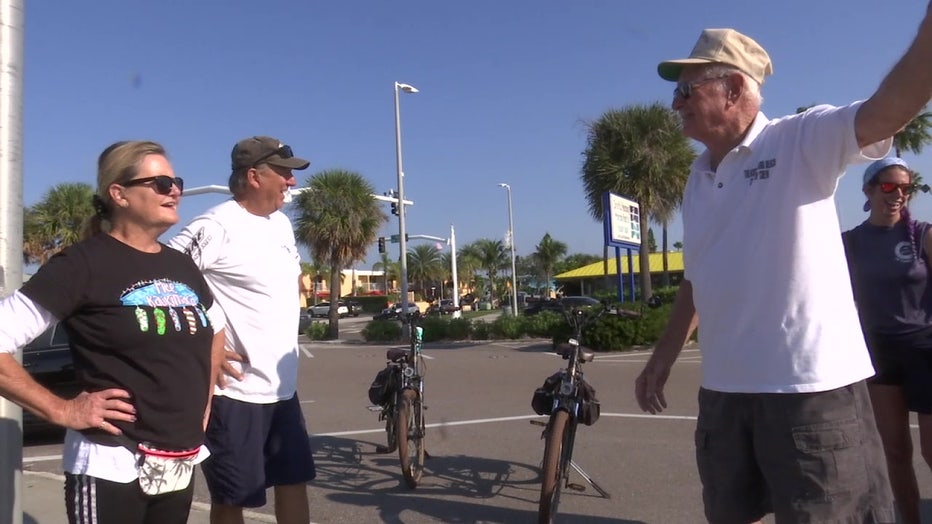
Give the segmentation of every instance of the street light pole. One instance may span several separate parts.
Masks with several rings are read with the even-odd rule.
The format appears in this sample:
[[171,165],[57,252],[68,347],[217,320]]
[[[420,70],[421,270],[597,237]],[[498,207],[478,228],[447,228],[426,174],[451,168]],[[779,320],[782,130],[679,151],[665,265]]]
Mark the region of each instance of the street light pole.
[[509,240],[511,251],[512,292],[512,314],[517,316],[518,312],[517,307],[516,263],[514,227],[513,221],[512,196],[511,186],[505,182],[498,185],[507,191],[508,203],[509,225]]
[[399,244],[400,254],[399,259],[401,287],[401,311],[404,316],[408,311],[408,286],[406,252],[405,206],[404,201],[403,172],[400,117],[399,100],[399,90],[409,93],[417,93],[418,89],[408,84],[394,82],[395,135],[396,143],[397,185],[399,236]]

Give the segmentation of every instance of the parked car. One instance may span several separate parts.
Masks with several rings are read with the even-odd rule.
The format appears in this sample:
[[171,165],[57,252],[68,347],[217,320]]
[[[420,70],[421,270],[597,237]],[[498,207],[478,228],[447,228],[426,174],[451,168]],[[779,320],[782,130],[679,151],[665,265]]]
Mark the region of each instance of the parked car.
[[567,296],[559,299],[542,301],[532,304],[523,311],[523,315],[534,315],[542,311],[551,311],[559,313],[565,310],[569,310],[575,308],[585,308],[602,305],[599,301],[593,298],[584,296]]
[[428,308],[427,313],[429,315],[447,315],[459,310],[460,306],[455,306],[453,299],[442,299],[437,303],[433,304]]
[[[328,317],[330,310],[330,302],[321,302],[308,308],[308,311],[312,317]],[[344,318],[349,314],[349,310],[346,304],[342,302],[339,302],[337,308],[337,312],[340,318]]]
[[[75,397],[81,390],[76,380],[74,365],[66,331],[63,326],[56,324],[48,329],[24,347],[22,357],[22,365],[36,381],[60,397],[68,399]],[[33,414],[27,410],[23,410],[22,418],[24,433],[36,432],[41,430],[58,429],[59,427]]]
[[312,321],[312,317],[308,309],[299,309],[299,320],[298,333],[303,334]]
[[[396,304],[384,309],[380,313],[373,316],[373,320],[386,320],[397,319],[401,313],[402,309],[401,304]],[[408,303],[408,314],[416,313],[420,313],[419,307],[413,303]]]
[[353,301],[346,301],[345,303],[348,309],[348,315],[355,317],[359,317],[363,311],[363,307],[361,303]]

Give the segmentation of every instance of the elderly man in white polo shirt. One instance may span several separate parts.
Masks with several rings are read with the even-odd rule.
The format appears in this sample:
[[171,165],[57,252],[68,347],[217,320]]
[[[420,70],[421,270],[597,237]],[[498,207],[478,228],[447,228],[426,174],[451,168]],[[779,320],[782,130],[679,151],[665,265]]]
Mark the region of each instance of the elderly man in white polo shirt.
[[706,516],[710,522],[749,523],[773,511],[777,522],[895,522],[894,512],[882,449],[865,383],[874,372],[865,346],[853,300],[833,197],[840,177],[849,164],[884,157],[891,145],[891,137],[924,107],[932,93],[932,24],[928,12],[912,45],[870,99],[841,107],[817,106],[802,114],[770,120],[760,112],[760,87],[773,70],[768,53],[754,40],[732,29],[704,29],[689,58],[662,62],[657,69],[662,78],[676,83],[672,106],[682,119],[683,133],[707,147],[692,166],[683,201],[685,278],[679,289],[668,326],[635,385],[637,401],[643,410],[655,413],[666,407],[663,389],[677,355],[701,319],[699,342],[703,357],[696,450]]

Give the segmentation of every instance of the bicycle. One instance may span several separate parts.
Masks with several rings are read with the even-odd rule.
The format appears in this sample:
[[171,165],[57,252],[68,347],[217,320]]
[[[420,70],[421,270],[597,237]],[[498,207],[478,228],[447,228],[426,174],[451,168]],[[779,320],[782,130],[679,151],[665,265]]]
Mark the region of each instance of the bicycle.
[[370,400],[375,404],[368,409],[379,412],[379,421],[386,420],[387,446],[377,446],[377,453],[392,453],[397,449],[404,479],[409,488],[416,488],[423,474],[425,460],[428,456],[425,448],[426,430],[424,411],[428,408],[424,404],[424,374],[425,368],[421,352],[424,329],[416,324],[421,316],[415,312],[406,316],[406,321],[403,325],[409,330],[409,348],[389,348],[386,353],[387,364],[370,387]]
[[556,352],[568,361],[567,367],[548,377],[543,387],[536,390],[532,399],[532,406],[539,415],[550,415],[547,423],[532,419],[531,423],[545,426],[542,436],[545,442],[541,476],[542,480],[538,515],[540,523],[551,524],[556,516],[562,487],[584,492],[585,486],[569,482],[569,469],[574,469],[604,498],[612,497],[572,460],[573,450],[578,424],[592,425],[599,418],[600,406],[595,397],[595,390],[584,381],[581,364],[594,361],[594,352],[580,345],[582,329],[600,317],[608,309],[603,307],[599,312],[591,313],[581,309],[563,310],[564,315],[573,330],[573,335],[566,344],[557,345]]

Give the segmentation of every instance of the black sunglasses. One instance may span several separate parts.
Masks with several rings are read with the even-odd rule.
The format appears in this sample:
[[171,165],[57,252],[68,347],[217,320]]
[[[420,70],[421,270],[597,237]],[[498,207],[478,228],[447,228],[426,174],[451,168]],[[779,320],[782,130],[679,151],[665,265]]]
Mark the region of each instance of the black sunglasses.
[[133,179],[120,184],[125,187],[130,187],[140,185],[151,185],[155,192],[162,195],[170,195],[173,184],[179,188],[179,193],[183,193],[184,185],[183,179],[179,177],[171,177],[164,175]]
[[262,156],[255,161],[252,165],[253,168],[258,165],[267,159],[273,156],[277,155],[283,159],[288,159],[294,157],[292,148],[288,145],[282,145],[277,149],[267,154]]
[[692,93],[695,88],[710,81],[723,79],[728,77],[730,75],[720,75],[718,76],[710,77],[692,81],[689,82],[685,81],[678,82],[673,92],[674,98],[678,96],[685,100],[689,99]]

